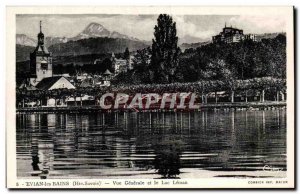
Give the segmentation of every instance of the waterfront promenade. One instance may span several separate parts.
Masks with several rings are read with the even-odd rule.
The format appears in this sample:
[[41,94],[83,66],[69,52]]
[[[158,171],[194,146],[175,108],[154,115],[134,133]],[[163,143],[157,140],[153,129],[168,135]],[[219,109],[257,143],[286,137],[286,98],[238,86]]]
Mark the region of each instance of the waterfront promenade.
[[286,108],[286,102],[284,101],[276,102],[278,101],[266,101],[264,102],[241,102],[229,103],[231,102],[226,103],[222,102],[223,103],[212,103],[200,104],[200,109],[162,109],[158,106],[153,105],[148,109],[142,108],[144,109],[134,108],[127,108],[121,107],[117,109],[103,109],[99,106],[94,105],[86,106],[67,106],[45,107],[42,106],[38,107],[31,107],[17,108],[17,113],[55,113],[59,112],[66,113],[74,113],[105,112],[161,112],[171,112],[190,111],[213,110],[270,110],[278,108]]

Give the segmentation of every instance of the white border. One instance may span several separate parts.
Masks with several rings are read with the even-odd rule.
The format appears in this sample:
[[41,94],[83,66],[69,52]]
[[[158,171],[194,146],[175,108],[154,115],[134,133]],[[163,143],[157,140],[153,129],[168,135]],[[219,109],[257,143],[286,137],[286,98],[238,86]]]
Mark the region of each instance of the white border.
[[[7,186],[11,188],[16,187],[16,173],[15,118],[15,43],[15,15],[18,14],[77,14],[82,14],[86,13],[95,14],[103,13],[116,14],[158,14],[162,12],[171,14],[186,15],[199,14],[237,15],[241,14],[254,15],[279,14],[287,18],[287,67],[288,85],[287,90],[288,94],[287,103],[288,103],[287,110],[288,114],[287,119],[287,133],[288,139],[287,144],[288,166],[287,170],[289,185],[255,185],[256,188],[260,188],[293,187],[294,183],[294,80],[294,50],[293,22],[291,19],[293,16],[292,7],[272,7],[268,6],[260,7],[206,7],[184,6],[176,7],[172,6],[162,7],[135,7],[131,6],[99,7],[80,7],[76,6],[68,7],[36,7],[11,7],[7,8],[6,23],[7,21],[6,36],[6,77],[6,106],[7,156]],[[247,179],[219,179],[215,180],[211,179],[193,179],[189,180],[190,186],[181,186],[181,188],[249,188],[249,184],[247,184]],[[20,184],[23,180],[18,180]],[[121,187],[124,188],[133,188],[131,187]],[[45,180],[52,182],[53,180]],[[80,181],[84,181],[82,178]],[[175,188],[173,185],[171,188]]]

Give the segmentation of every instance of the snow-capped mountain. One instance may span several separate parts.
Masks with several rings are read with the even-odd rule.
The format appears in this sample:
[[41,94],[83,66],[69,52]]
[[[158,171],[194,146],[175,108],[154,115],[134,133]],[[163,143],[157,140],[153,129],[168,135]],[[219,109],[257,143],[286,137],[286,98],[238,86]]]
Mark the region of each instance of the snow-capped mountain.
[[[37,45],[37,39],[34,39],[24,34],[16,34],[16,44],[25,46],[29,46],[36,47]],[[64,37],[45,37],[45,44],[46,46],[50,46],[54,44],[63,43],[65,43],[69,41],[68,38]]]
[[24,34],[16,34],[16,44],[27,46],[33,46],[33,47],[37,46],[37,41],[34,39],[29,37]]
[[96,23],[90,23],[83,31],[73,38],[71,39],[74,40],[85,39],[97,37],[109,37],[110,35],[110,31],[108,31],[105,27],[100,24]]
[[131,37],[128,36],[115,31],[112,32],[106,29],[103,25],[96,23],[90,23],[83,31],[73,38],[71,39],[73,40],[86,39],[90,38],[105,37],[112,38],[117,39],[115,38],[125,39],[134,40],[138,41],[138,39]]
[[45,39],[45,43],[48,47],[49,46],[60,43],[65,43],[69,41],[69,39],[65,37],[46,37]]

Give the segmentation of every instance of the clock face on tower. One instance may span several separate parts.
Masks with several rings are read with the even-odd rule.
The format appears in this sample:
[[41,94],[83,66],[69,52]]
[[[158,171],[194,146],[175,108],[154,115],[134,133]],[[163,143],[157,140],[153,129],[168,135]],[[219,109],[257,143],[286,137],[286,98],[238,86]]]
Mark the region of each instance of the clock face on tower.
[[47,58],[43,57],[42,56],[41,63],[41,69],[44,70],[48,70],[48,63]]
[[39,56],[36,56],[36,72],[37,82],[41,81],[43,79],[48,77],[52,77],[52,67],[51,60],[49,60],[51,57],[52,56],[47,53],[42,53],[44,54],[39,53],[38,52]]

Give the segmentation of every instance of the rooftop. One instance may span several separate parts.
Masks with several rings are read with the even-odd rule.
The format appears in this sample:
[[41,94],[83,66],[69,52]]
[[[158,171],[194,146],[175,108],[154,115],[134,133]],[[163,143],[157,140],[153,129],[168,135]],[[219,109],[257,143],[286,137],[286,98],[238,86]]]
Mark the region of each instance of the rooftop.
[[42,79],[36,86],[37,89],[42,90],[47,90],[52,87],[54,83],[55,84],[61,77],[62,79],[62,76],[56,76],[54,77],[50,77]]

